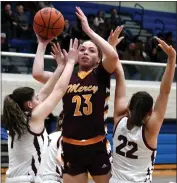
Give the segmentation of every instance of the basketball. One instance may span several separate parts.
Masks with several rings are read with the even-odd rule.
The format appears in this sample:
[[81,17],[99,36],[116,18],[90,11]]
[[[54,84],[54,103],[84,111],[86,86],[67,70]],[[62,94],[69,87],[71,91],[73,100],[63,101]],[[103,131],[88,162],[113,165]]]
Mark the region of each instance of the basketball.
[[45,8],[44,8],[38,11],[35,15],[33,23],[33,28],[36,34],[40,36],[41,38],[45,39],[45,40],[54,38],[60,34],[63,30],[64,26],[64,18],[60,11],[57,10],[57,9],[49,7]]

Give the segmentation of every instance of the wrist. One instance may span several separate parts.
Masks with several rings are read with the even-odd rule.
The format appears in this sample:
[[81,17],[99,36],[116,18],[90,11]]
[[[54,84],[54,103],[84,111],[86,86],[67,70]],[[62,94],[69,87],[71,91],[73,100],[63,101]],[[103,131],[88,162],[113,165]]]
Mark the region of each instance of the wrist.
[[39,42],[38,45],[40,48],[46,48],[47,46],[47,44],[45,43]]
[[66,64],[62,63],[58,63],[58,67],[63,68],[64,68]]
[[68,59],[68,60],[67,64],[74,65],[75,64],[75,60],[73,59]]
[[89,26],[88,30],[87,30],[84,32],[88,35],[95,33],[94,32]]

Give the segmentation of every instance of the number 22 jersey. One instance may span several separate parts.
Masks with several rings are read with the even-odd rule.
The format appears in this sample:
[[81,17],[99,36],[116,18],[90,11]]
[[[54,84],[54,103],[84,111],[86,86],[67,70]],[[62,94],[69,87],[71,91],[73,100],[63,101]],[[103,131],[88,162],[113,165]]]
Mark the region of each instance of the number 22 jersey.
[[82,140],[91,138],[95,137],[99,135],[105,135],[105,116],[108,109],[107,102],[109,98],[110,88],[110,75],[103,67],[102,62],[98,67],[86,73],[82,72],[77,73],[73,73],[67,90],[63,98],[64,118],[62,128],[63,130],[62,135],[68,138],[74,138],[72,139]]
[[127,130],[127,122],[128,118],[127,117],[123,117],[119,122],[117,126],[115,127],[113,137],[113,159],[112,174],[112,178],[124,182],[148,182],[148,183],[152,181],[152,174],[154,162],[156,154],[156,149],[149,147],[145,139],[145,135],[144,126],[140,127],[135,127],[131,130]]

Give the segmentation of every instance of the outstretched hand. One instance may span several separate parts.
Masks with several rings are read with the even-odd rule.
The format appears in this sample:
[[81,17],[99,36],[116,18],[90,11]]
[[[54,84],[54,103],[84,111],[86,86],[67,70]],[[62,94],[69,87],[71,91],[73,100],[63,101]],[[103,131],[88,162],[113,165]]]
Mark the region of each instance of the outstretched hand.
[[76,5],[76,14],[79,19],[80,19],[82,26],[82,30],[86,33],[90,30],[90,26],[89,26],[87,18],[83,12],[80,8],[81,7],[77,7]]
[[123,29],[123,26],[118,27],[120,26],[118,26],[115,30],[116,31],[111,30],[110,35],[108,39],[109,44],[113,46],[114,48],[125,38],[123,36],[119,38],[119,36]]
[[169,58],[173,58],[176,59],[176,53],[175,49],[171,46],[169,46],[162,40],[158,38],[156,38],[159,44],[158,43],[159,48],[160,46],[162,50],[167,54]]
[[[51,55],[53,56],[57,63],[58,64],[60,64],[65,65],[66,63],[66,58],[62,52],[60,47],[59,43],[54,44],[56,43],[50,43],[53,45],[51,46],[52,50]],[[67,52],[66,55],[67,57]]]
[[72,39],[70,39],[70,42],[69,51],[67,54],[66,50],[63,50],[63,52],[66,59],[67,57],[67,61],[70,63],[72,63],[76,64],[78,60],[78,39],[75,38],[74,41],[74,43]]

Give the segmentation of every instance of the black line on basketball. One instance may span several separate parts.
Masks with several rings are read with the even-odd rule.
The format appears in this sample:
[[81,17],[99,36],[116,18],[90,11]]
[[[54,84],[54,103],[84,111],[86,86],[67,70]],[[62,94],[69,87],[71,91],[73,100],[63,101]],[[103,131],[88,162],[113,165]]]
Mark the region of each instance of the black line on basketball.
[[40,10],[40,14],[44,24],[44,28],[45,26],[45,22],[41,13],[41,12]]
[[[56,28],[54,28],[52,28],[51,31],[53,36],[55,36],[57,35],[54,35],[53,30],[54,29]],[[61,28],[57,28],[58,29],[63,29]]]
[[52,27],[53,29],[53,27],[58,20],[60,20],[60,19],[62,15],[62,13],[59,18],[53,23]]
[[44,31],[44,27],[41,31],[37,32],[37,34],[38,34]]
[[[40,27],[45,28],[46,28],[48,27],[44,27],[44,26],[39,24],[34,21],[34,23]],[[50,29],[62,29],[60,28],[49,28]]]
[[52,10],[52,9],[51,7],[50,12],[48,23],[47,31],[46,38],[48,37],[48,34],[50,22]]

